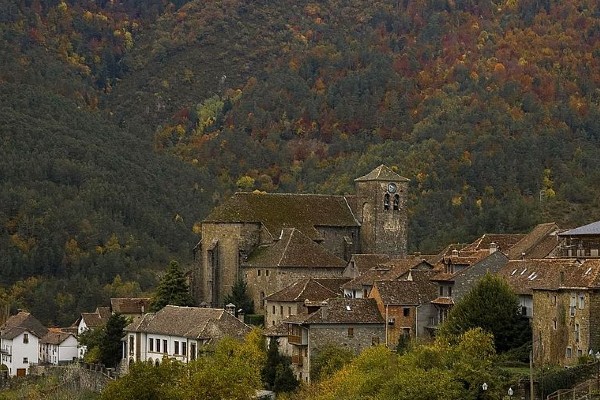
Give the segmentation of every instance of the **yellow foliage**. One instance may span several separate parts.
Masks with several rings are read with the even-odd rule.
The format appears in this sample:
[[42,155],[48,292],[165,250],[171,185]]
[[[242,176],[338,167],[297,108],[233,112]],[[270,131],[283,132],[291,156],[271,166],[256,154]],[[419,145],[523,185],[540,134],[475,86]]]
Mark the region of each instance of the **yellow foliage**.
[[28,253],[35,245],[37,241],[33,238],[25,238],[21,236],[17,233],[16,233],[12,235],[11,234],[10,239],[12,244],[17,247],[20,251],[24,253]]
[[451,201],[453,206],[458,206],[462,205],[463,200],[461,195],[458,196],[454,196]]

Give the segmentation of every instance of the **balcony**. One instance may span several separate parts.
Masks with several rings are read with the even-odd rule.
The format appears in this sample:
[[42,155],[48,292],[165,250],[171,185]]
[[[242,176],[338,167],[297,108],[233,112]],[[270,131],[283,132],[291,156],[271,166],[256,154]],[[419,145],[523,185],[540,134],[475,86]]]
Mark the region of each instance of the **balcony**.
[[302,341],[302,336],[300,335],[288,335],[288,342],[291,344],[299,345],[303,345],[304,344]]

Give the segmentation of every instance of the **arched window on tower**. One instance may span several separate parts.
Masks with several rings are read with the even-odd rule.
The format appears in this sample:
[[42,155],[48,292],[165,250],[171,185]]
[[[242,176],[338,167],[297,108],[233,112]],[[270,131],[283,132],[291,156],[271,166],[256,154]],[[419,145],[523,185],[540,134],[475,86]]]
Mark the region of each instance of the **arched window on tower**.
[[397,194],[395,194],[394,199],[393,206],[393,210],[399,210],[399,206],[400,196]]
[[387,192],[384,197],[384,210],[389,210],[390,206],[390,196]]

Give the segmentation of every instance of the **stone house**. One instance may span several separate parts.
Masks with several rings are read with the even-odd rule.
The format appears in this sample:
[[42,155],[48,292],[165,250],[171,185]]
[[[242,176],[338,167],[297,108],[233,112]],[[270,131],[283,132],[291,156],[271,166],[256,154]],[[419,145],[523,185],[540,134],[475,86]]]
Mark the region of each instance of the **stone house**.
[[110,309],[113,314],[119,314],[131,319],[142,316],[149,310],[150,298],[110,298]]
[[506,253],[510,260],[529,259],[537,259],[557,256],[559,241],[559,228],[555,222],[539,224],[536,226],[520,240],[508,249],[501,250]]
[[46,335],[40,339],[40,350],[39,359],[40,363],[45,363],[57,365],[59,364],[71,362],[79,358],[79,344],[77,339],[74,334],[60,330],[61,329],[50,328]]
[[341,297],[341,286],[350,278],[305,278],[297,281],[285,288],[266,297],[265,300],[265,327],[278,325],[285,319],[294,315],[308,313],[304,302],[319,302],[336,297]]
[[536,365],[548,364],[566,366],[577,365],[579,357],[587,355],[591,349],[593,353],[600,351],[600,259],[581,260],[570,258],[560,258],[556,259],[520,260],[510,261],[500,272],[521,297],[527,296],[531,305],[531,322],[533,334],[533,360]]
[[[306,238],[337,259],[348,262],[353,254],[362,253],[404,256],[406,252],[407,215],[406,208],[406,198],[409,180],[400,176],[386,166],[381,165],[369,173],[355,180],[355,195],[237,193],[213,210],[202,222],[200,241],[195,249],[196,267],[193,272],[192,290],[197,303],[204,302],[212,306],[221,305],[225,295],[229,293],[237,280],[247,278],[249,290],[259,309],[263,307],[263,292],[265,297],[287,286],[297,279],[310,277],[319,270],[322,278],[331,271],[333,277],[342,275],[344,267],[330,271],[313,268],[306,269],[304,265],[294,265],[295,271],[284,276],[287,270],[272,262],[277,257],[273,255],[286,249],[282,242],[289,238],[302,243]],[[271,254],[265,258],[261,255],[269,249]],[[271,262],[262,264],[265,259]]]
[[343,273],[343,277],[356,278],[366,272],[375,268],[380,268],[394,257],[390,255],[386,254],[353,254],[350,259]]
[[0,327],[0,353],[3,365],[7,367],[9,376],[24,376],[28,374],[30,365],[39,364],[40,340],[47,334],[48,329],[41,324],[37,319],[28,312],[20,311],[19,313],[8,318],[6,322]]
[[432,337],[426,328],[436,312],[435,308],[431,302],[437,295],[437,286],[430,279],[435,272],[430,270],[410,270],[402,280],[385,280],[375,281],[369,296],[375,300],[380,313],[386,322],[385,329],[385,344],[391,348],[395,348],[398,344],[401,337],[412,339],[423,338],[428,339]]
[[287,353],[292,355],[292,368],[299,380],[310,382],[311,362],[324,346],[333,345],[349,349],[357,353],[370,346],[383,344],[385,339],[385,324],[374,299],[353,299],[335,298],[326,301],[315,307],[314,311],[309,310],[309,314],[300,314],[287,319],[282,322],[288,326],[288,345],[290,349]]
[[203,346],[210,344],[228,336],[242,340],[250,330],[248,326],[223,309],[192,307],[183,307],[169,305],[155,313],[148,313],[131,323],[124,329],[123,356],[124,364],[141,361],[159,364],[165,356],[185,363],[196,359]]
[[271,246],[259,246],[240,266],[240,271],[248,287],[248,291],[258,308],[262,309],[267,296],[293,284],[295,282],[310,277],[316,278],[341,277],[346,264],[344,260],[329,252],[322,246],[311,240],[300,231],[294,228],[283,228],[279,237]]

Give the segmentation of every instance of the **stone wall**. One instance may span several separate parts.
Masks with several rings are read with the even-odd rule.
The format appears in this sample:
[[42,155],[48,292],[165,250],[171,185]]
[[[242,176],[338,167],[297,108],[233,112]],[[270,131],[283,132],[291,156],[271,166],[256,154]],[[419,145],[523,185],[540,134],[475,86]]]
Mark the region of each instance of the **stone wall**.
[[114,370],[107,369],[97,365],[82,363],[74,363],[64,366],[33,366],[30,370],[30,374],[40,376],[47,375],[56,376],[59,381],[57,388],[67,388],[74,391],[90,391],[100,393],[111,381],[115,379]]

